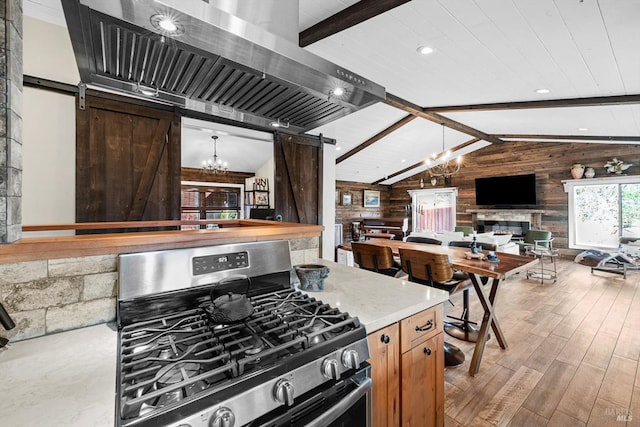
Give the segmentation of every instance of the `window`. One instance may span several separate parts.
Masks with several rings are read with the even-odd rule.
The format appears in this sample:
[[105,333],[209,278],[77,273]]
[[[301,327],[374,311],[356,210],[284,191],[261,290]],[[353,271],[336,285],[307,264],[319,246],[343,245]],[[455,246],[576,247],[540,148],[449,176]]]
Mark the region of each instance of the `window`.
[[565,190],[569,196],[569,247],[578,249],[591,248],[618,248],[621,237],[629,237],[640,238],[640,176],[615,176],[605,178],[564,181]]
[[[207,184],[197,185],[188,185],[193,183],[183,182],[181,193],[181,220],[188,220],[236,219],[240,219],[240,214],[242,207],[240,204],[241,198],[241,189],[239,188],[208,185]],[[181,229],[198,229],[201,227],[197,225],[190,226],[185,225]]]
[[427,231],[440,232],[453,231],[456,221],[456,204],[457,190],[454,188],[440,188],[438,189],[412,190],[408,191],[412,198],[412,230],[416,232]]

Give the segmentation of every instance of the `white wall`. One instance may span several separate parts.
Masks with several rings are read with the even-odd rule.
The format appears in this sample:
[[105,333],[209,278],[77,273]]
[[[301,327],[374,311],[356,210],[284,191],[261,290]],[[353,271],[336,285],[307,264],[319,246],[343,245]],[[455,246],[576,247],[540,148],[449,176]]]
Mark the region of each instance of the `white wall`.
[[335,146],[330,144],[324,144],[323,151],[323,187],[322,191],[323,196],[322,205],[322,223],[324,230],[321,237],[322,247],[322,252],[321,257],[327,260],[334,261],[335,257],[335,237],[334,233],[335,215],[335,191],[336,185],[335,181],[336,159],[336,153]]
[[23,15],[24,37],[24,69],[23,74],[76,85],[80,82],[79,73],[68,32],[65,28]]
[[[32,88],[25,87],[23,95],[23,177],[22,200],[22,225],[29,225],[75,223],[75,97]],[[62,27],[24,16],[24,74],[66,83],[75,84],[79,83],[79,75],[67,30]]]
[[26,225],[75,223],[75,101],[73,97],[42,90],[25,87],[23,94],[23,178],[22,201],[22,224]]

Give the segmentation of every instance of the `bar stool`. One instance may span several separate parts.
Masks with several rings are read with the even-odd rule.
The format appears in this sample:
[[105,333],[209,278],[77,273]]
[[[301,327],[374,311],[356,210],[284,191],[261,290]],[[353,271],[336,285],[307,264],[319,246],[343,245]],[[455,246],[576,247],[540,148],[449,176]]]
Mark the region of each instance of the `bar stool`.
[[[450,295],[464,290],[472,286],[471,280],[467,277],[465,280],[459,280],[454,278],[454,271],[449,260],[448,254],[444,253],[434,253],[421,250],[417,250],[404,248],[399,248],[399,250],[403,271],[408,274],[410,281],[440,289],[447,291]],[[461,349],[451,343],[444,342],[445,366],[449,367],[458,366],[464,362],[465,356]]]
[[354,258],[354,262],[358,264],[359,268],[391,276],[395,276],[400,270],[399,265],[395,263],[391,248],[384,246],[373,245],[365,242],[352,242],[351,245]]

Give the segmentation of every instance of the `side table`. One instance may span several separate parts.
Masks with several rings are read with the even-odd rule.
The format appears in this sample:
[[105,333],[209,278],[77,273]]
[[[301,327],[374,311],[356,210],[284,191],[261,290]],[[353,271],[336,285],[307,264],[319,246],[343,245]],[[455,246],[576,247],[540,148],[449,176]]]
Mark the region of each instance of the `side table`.
[[555,283],[557,279],[556,260],[559,254],[559,249],[538,247],[534,249],[527,249],[526,254],[534,257],[538,259],[540,268],[538,269],[527,270],[526,275],[527,278],[538,279],[542,285],[545,280],[551,280]]

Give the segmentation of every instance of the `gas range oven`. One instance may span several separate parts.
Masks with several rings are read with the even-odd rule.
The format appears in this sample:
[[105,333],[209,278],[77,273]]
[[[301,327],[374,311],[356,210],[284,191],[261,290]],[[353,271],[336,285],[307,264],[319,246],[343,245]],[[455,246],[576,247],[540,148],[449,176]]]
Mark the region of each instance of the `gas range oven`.
[[232,427],[237,426],[371,426],[371,407],[369,353],[365,329],[357,319],[295,289],[292,284],[288,241],[270,241],[120,255],[119,259],[117,400],[116,426]]

